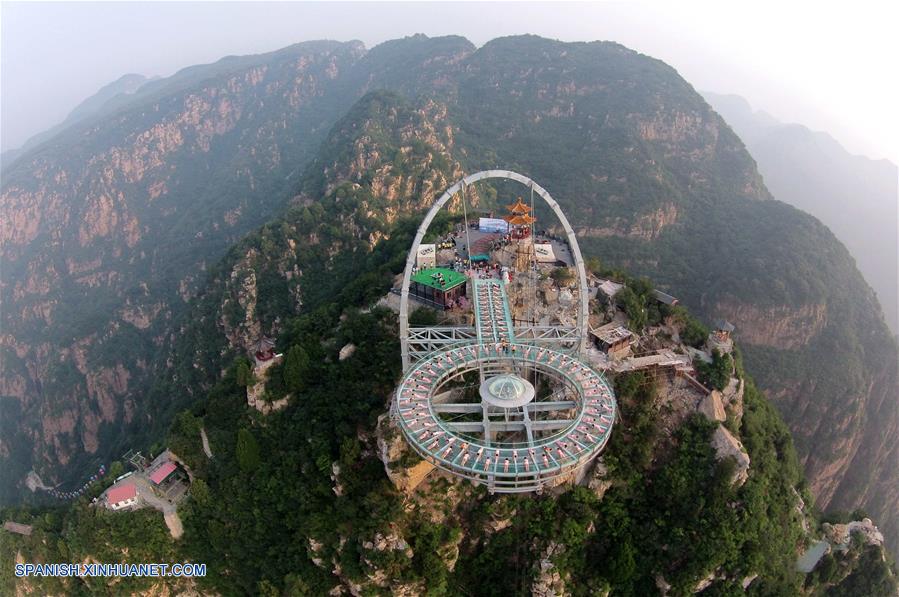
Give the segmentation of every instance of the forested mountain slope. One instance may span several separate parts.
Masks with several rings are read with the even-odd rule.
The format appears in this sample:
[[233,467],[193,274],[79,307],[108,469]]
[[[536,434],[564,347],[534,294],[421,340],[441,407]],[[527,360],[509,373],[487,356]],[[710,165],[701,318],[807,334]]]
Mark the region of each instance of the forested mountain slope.
[[863,503],[882,518],[894,541],[899,534],[895,512],[899,503],[899,442],[882,440],[899,434],[897,352],[876,299],[844,247],[816,220],[771,198],[740,140],[672,68],[613,44],[565,44],[532,38],[510,38],[493,41],[472,55],[459,84],[459,99],[451,113],[457,116],[459,144],[475,168],[506,164],[544,182],[576,223],[586,253],[649,276],[709,319],[724,316],[737,326],[737,337],[745,348],[747,366],[781,410],[792,430],[812,489],[823,506],[848,509]]
[[754,112],[746,100],[738,96],[707,93],[704,96],[740,136],[755,159],[768,187],[776,197],[821,219],[849,249],[865,278],[877,293],[887,322],[894,334],[899,333],[899,292],[897,278],[899,271],[897,244],[899,213],[899,172],[896,165],[886,160],[873,160],[862,156],[852,155],[828,134],[811,130],[800,124],[785,124],[762,112]]
[[[418,217],[400,215],[423,210],[460,171],[446,111],[434,100],[410,101],[394,93],[367,93],[335,126],[299,185],[304,189],[282,216],[247,235],[213,268],[176,340],[175,379],[168,389],[209,387],[175,418],[165,442],[193,472],[189,501],[179,508],[186,534],[179,540],[170,540],[156,512],[110,513],[89,505],[87,496],[68,509],[7,509],[3,515],[34,525],[31,537],[9,537],[0,547],[0,586],[9,592],[32,590],[97,594],[141,591],[150,595],[195,590],[225,594],[304,595],[340,594],[407,595],[691,594],[779,594],[838,595],[861,591],[884,596],[895,590],[895,573],[880,546],[857,544],[807,577],[795,571],[795,559],[820,528],[801,498],[809,499],[786,426],[738,365],[735,373],[747,384],[726,425],[748,451],[748,477],[735,483],[735,461],[718,457],[711,441],[719,425],[698,414],[684,417],[672,405],[669,381],[636,373],[614,380],[622,418],[600,463],[581,487],[556,488],[541,495],[491,495],[483,488],[434,473],[415,492],[401,493],[387,477],[417,462],[384,415],[400,371],[395,314],[370,306],[388,290],[401,267]],[[67,560],[205,562],[208,574],[201,579],[14,579],[10,571],[15,557],[37,562]],[[246,344],[262,331],[275,334],[286,359],[266,370],[266,400],[289,400],[285,410],[264,416],[247,404]],[[215,457],[203,453],[201,428]],[[447,217],[440,217],[434,231],[446,230]],[[348,357],[341,348],[350,343],[357,349]],[[477,201],[491,202],[488,188]]]
[[[653,278],[708,320],[722,315],[735,323],[749,370],[783,413],[793,432],[812,489],[823,507],[865,507],[896,538],[896,521],[886,517],[899,505],[899,479],[896,472],[897,434],[896,352],[876,300],[843,246],[815,219],[772,199],[743,144],[696,92],[667,65],[612,43],[563,43],[532,37],[498,39],[476,50],[463,39],[414,37],[363,50],[358,44],[306,43],[263,58],[229,59],[212,74],[151,83],[155,93],[142,104],[129,103],[114,117],[53,141],[18,162],[3,187],[3,218],[4,302],[3,414],[17,413],[24,422],[20,436],[4,427],[4,458],[24,465],[4,469],[18,482],[31,460],[47,476],[150,439],[176,408],[200,397],[257,334],[282,330],[285,312],[301,313],[331,300],[335,292],[365,292],[346,283],[368,273],[358,270],[363,258],[405,216],[415,217],[458,174],[494,167],[522,170],[550,190],[574,223],[587,255]],[[279,212],[287,215],[266,227],[269,242],[241,241],[213,268],[230,243]],[[183,315],[198,286],[206,314]],[[383,139],[409,148],[385,161]],[[385,88],[397,95],[369,95],[351,109],[358,96]],[[369,120],[378,125],[357,137],[353,130]],[[415,176],[424,163],[440,176]],[[210,285],[200,285],[206,267]]]
[[4,500],[21,489],[24,475],[32,465],[52,485],[57,479],[82,479],[88,463],[103,459],[145,439],[147,411],[156,407],[147,401],[154,363],[210,262],[219,259],[228,246],[281,209],[330,127],[368,87],[387,85],[400,78],[408,85],[439,85],[444,68],[472,49],[470,43],[457,37],[431,41],[414,38],[385,44],[367,53],[360,43],[307,42],[264,56],[228,58],[210,66],[190,67],[168,79],[148,83],[120,107],[105,105],[102,116],[75,126],[21,157],[3,176],[0,235],[2,245],[3,353],[0,374],[3,416]]

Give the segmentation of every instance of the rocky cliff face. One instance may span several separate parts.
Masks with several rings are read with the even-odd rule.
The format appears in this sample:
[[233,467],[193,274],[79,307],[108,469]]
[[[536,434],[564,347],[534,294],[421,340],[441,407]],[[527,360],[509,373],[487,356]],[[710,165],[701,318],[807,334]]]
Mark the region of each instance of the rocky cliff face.
[[[27,153],[5,170],[0,205],[4,315],[2,344],[8,356],[0,365],[4,416],[23,419],[25,427],[3,437],[3,453],[13,444],[34,444],[33,457],[17,461],[3,490],[12,491],[32,463],[49,480],[61,480],[59,464],[68,464],[72,475],[102,444],[101,459],[105,459],[114,442],[123,448],[139,438],[119,443],[129,423],[122,414],[139,412],[136,431],[147,428],[146,402],[133,400],[153,382],[149,372],[209,262],[219,259],[225,248],[282,207],[331,124],[369,87],[397,78],[394,56],[405,55],[404,81],[433,86],[472,47],[464,40],[449,37],[446,44],[422,44],[422,38],[409,38],[367,53],[360,43],[307,43],[263,56],[227,59],[213,65],[188,69],[168,79],[147,84],[121,104],[88,118]],[[125,370],[114,385],[90,378],[94,372]],[[121,407],[114,412],[100,405],[110,395]],[[86,355],[80,365],[70,356],[77,348]],[[100,440],[101,425],[118,441]]]
[[[358,59],[363,51],[356,45],[310,44],[275,59],[203,80],[188,89],[134,99],[133,108],[80,126],[23,157],[5,172],[0,205],[0,242],[3,258],[4,343],[16,356],[4,360],[0,377],[11,380],[4,395],[19,402],[27,435],[35,442],[34,466],[51,480],[56,463],[77,464],[100,449],[102,430],[128,427],[135,413],[137,395],[146,387],[149,365],[173,319],[183,310],[183,301],[172,289],[192,287],[203,264],[271,212],[270,181],[287,175],[310,145],[302,131],[280,134],[290,123],[314,120],[323,97],[340,72]],[[103,457],[111,446],[105,441]]]
[[740,330],[739,335],[741,341],[752,345],[791,350],[805,346],[820,333],[826,323],[826,306],[822,304],[809,304],[796,307],[784,306],[761,308],[732,299],[717,302],[712,310],[731,322]]
[[664,229],[676,223],[678,214],[677,208],[674,204],[668,203],[646,213],[638,215],[633,223],[629,224],[619,220],[615,225],[603,227],[581,227],[576,229],[576,233],[580,238],[600,237],[598,238],[609,237],[636,238],[649,241],[658,237]]
[[[462,175],[462,169],[452,156],[454,149],[454,132],[448,120],[446,105],[430,99],[415,107],[409,106],[398,96],[374,93],[367,96],[336,126],[322,150],[322,155],[312,167],[301,200],[315,202],[317,197],[333,197],[338,204],[348,196],[353,198],[351,215],[340,223],[357,230],[372,247],[395,225],[399,216],[418,212],[429,207],[446,188]],[[345,206],[338,206],[339,211],[346,211]]]
[[396,233],[399,223],[408,224],[408,214],[423,211],[463,170],[450,154],[453,144],[452,132],[446,125],[446,106],[430,100],[414,105],[391,93],[373,92],[366,95],[331,131],[317,159],[308,169],[286,215],[244,238],[215,269],[178,334],[182,339],[175,343],[173,361],[184,361],[185,366],[173,368],[171,380],[164,380],[165,392],[184,393],[184,387],[194,392],[209,386],[234,355],[249,355],[262,333],[276,338],[282,333],[285,313],[301,313],[329,303],[356,280],[370,280],[365,293],[380,287],[383,277],[365,269],[375,244]]

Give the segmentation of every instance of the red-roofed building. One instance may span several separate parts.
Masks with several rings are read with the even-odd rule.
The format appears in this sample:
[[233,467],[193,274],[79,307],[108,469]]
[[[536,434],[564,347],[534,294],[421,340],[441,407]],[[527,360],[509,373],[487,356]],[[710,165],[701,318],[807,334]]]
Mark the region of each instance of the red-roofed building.
[[136,505],[138,501],[136,485],[132,482],[119,485],[112,488],[108,491],[106,498],[107,506],[114,510],[117,510],[131,506]]
[[150,475],[150,479],[154,484],[159,485],[164,480],[173,472],[175,471],[176,467],[175,463],[171,461],[167,461],[160,466]]

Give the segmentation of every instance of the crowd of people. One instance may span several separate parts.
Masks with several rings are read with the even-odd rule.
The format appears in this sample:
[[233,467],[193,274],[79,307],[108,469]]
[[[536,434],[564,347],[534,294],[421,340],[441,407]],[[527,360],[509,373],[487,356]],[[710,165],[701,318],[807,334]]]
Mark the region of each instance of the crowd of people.
[[[471,277],[475,277],[481,279],[500,278],[503,267],[501,263],[478,262],[470,263],[468,259],[464,259],[458,256],[446,267],[460,273],[465,273]],[[431,275],[431,278],[435,280],[441,286],[445,284],[445,276],[439,272]],[[422,271],[431,268],[422,268],[414,264],[411,271],[413,276]],[[510,270],[509,275],[511,279],[512,274]]]
[[[506,234],[495,234],[483,236],[471,243],[470,252],[466,249],[466,234],[464,225],[459,224],[451,232],[435,241],[436,249],[443,251],[452,250],[452,259],[438,266],[466,275],[472,279],[500,279],[507,283],[511,282],[515,274],[514,268],[504,266],[498,262],[492,262],[487,258],[495,252],[503,249],[523,238],[522,231],[526,230],[530,235],[530,228],[517,228]],[[449,310],[468,309],[471,304],[468,300],[461,297],[448,302],[444,307]],[[559,239],[545,230],[534,231],[535,241],[546,242]],[[443,274],[435,273],[431,276],[440,288],[446,283]],[[427,269],[416,264],[412,269],[412,274],[415,275]],[[539,270],[539,265],[535,262],[529,264],[529,269]],[[473,223],[472,228],[477,228],[477,224]]]
[[[528,479],[527,475],[537,473],[559,477],[593,457],[606,442],[616,416],[614,398],[609,387],[595,371],[575,358],[544,347],[526,346],[492,341],[488,344],[464,346],[434,355],[411,372],[403,382],[398,393],[397,412],[404,433],[409,440],[442,462],[450,470],[471,478],[471,474],[493,473],[490,482],[519,483]],[[501,351],[509,353],[517,350],[519,358],[565,372],[581,396],[582,413],[574,423],[553,436],[551,440],[532,447],[521,445],[482,445],[482,441],[467,435],[461,436],[439,419],[430,405],[433,394],[439,389],[440,380],[481,359],[497,356]],[[479,294],[478,301],[484,299],[485,307],[490,308],[492,300]],[[508,480],[513,475],[524,475],[513,481]],[[486,482],[485,476],[475,476],[481,482]],[[503,480],[497,473],[506,474]]]

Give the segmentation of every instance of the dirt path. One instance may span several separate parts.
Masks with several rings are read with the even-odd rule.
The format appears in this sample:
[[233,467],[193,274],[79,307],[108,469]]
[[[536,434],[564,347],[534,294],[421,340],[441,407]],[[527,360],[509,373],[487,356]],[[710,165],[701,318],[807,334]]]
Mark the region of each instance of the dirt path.
[[207,458],[212,459],[213,455],[211,451],[207,435],[206,436],[205,428],[201,427],[200,432],[204,453],[206,454]]
[[183,525],[176,511],[164,512],[164,520],[170,532],[171,536],[175,539],[179,539],[183,534]]
[[176,506],[169,502],[157,496],[154,492],[148,480],[141,473],[133,476],[141,500],[157,510],[163,513],[165,522],[173,538],[177,539],[181,537],[183,533],[183,526],[177,513]]

